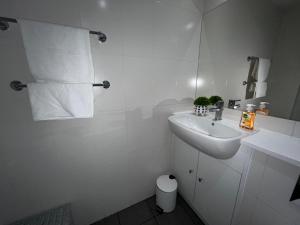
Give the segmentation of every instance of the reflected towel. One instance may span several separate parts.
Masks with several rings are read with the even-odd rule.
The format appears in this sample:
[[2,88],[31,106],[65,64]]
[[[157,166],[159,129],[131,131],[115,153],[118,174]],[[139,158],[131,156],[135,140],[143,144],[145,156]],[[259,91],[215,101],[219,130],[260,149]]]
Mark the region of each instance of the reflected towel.
[[246,94],[245,99],[253,99],[255,94],[255,89],[256,85],[255,84],[257,81],[257,75],[259,60],[258,58],[253,58],[250,63],[250,67],[247,80]]
[[255,98],[265,97],[267,92],[267,82],[260,82],[262,83],[257,82],[256,85],[256,91]]
[[34,121],[45,120],[56,120],[76,118],[89,118],[93,117],[93,86],[90,84],[72,84],[50,83],[29,83],[28,88],[33,117]]
[[266,81],[269,74],[270,69],[271,65],[271,63],[270,59],[259,58],[259,63],[257,73],[257,82],[260,83],[261,83]]
[[266,96],[267,86],[267,85],[266,81],[270,70],[271,64],[271,60],[262,58],[252,57],[250,65],[250,67],[247,80],[246,94],[245,99],[250,99],[262,97]]
[[84,29],[38,22],[26,20],[19,20],[23,40],[27,58],[31,72],[36,81],[50,81],[72,83],[94,83],[94,73],[91,54],[89,35],[89,31]]

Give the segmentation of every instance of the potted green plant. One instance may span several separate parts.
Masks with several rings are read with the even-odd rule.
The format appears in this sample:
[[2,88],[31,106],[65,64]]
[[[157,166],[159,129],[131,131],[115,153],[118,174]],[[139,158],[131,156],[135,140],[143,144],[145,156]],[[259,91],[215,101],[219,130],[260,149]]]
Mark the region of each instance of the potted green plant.
[[195,114],[198,116],[205,116],[207,114],[208,110],[208,106],[210,103],[208,98],[203,96],[199,97],[194,101],[195,110]]
[[223,99],[219,96],[212,96],[209,98],[209,102],[211,105],[215,105],[218,101],[223,101]]

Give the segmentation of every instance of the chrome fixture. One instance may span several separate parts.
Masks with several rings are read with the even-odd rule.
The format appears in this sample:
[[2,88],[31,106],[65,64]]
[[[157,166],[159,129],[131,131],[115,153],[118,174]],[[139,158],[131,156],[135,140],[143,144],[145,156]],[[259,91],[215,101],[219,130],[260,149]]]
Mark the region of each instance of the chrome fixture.
[[252,56],[248,56],[247,59],[248,63],[249,62],[252,60],[258,60],[259,58],[260,57]]
[[[9,23],[17,23],[19,22],[15,19],[14,18],[0,17],[0,30],[5,31],[9,29]],[[105,34],[99,31],[91,31],[93,30],[89,31],[89,33],[93,35],[97,35],[98,37],[99,42],[103,43],[104,42],[108,39],[107,38]]]
[[224,101],[221,100],[219,101],[215,104],[217,106],[214,108],[210,108],[209,111],[211,112],[215,112],[215,117],[214,119],[215,121],[222,120],[222,115],[224,108]]
[[[20,91],[24,89],[22,88],[27,88],[27,85],[22,83],[22,82],[15,80],[10,82],[10,86],[13,90],[18,91]],[[108,89],[110,86],[110,82],[106,80],[104,80],[103,83],[98,83],[90,84],[94,87],[103,87],[104,89]]]
[[241,101],[240,99],[237,100],[229,99],[228,106],[228,108],[232,109],[236,109],[240,108],[240,103],[237,103]]
[[88,33],[95,35],[99,36],[98,37],[98,41],[101,43],[104,43],[107,39],[106,35],[104,33],[97,31],[91,31]]

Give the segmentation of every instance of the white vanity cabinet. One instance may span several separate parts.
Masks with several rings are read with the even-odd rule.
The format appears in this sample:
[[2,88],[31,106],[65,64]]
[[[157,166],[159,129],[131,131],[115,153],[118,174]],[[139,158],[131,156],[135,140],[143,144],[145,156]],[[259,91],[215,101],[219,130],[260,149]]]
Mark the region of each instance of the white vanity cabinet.
[[209,225],[230,225],[234,210],[241,178],[241,174],[220,160],[213,158],[197,150],[184,142],[175,136],[173,137],[173,158],[172,162],[174,175],[175,175],[179,185],[179,192],[182,196],[205,222]]
[[175,176],[178,182],[178,188],[180,193],[185,200],[190,204],[193,202],[194,192],[195,183],[197,174],[197,168],[199,151],[196,150],[178,138],[174,136],[173,143],[173,171]]
[[227,165],[220,160],[211,157],[200,152],[199,151],[199,156],[197,177],[193,207],[202,218],[210,225],[230,225],[232,218],[238,193],[241,176],[241,174],[237,172]]

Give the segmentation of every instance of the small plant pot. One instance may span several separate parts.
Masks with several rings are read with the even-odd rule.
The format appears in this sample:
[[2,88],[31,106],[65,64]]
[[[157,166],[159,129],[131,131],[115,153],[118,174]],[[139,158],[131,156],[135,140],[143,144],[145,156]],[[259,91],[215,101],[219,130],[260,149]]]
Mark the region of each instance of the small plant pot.
[[195,105],[194,108],[195,110],[195,114],[198,116],[206,116],[208,112],[208,107],[206,106]]

